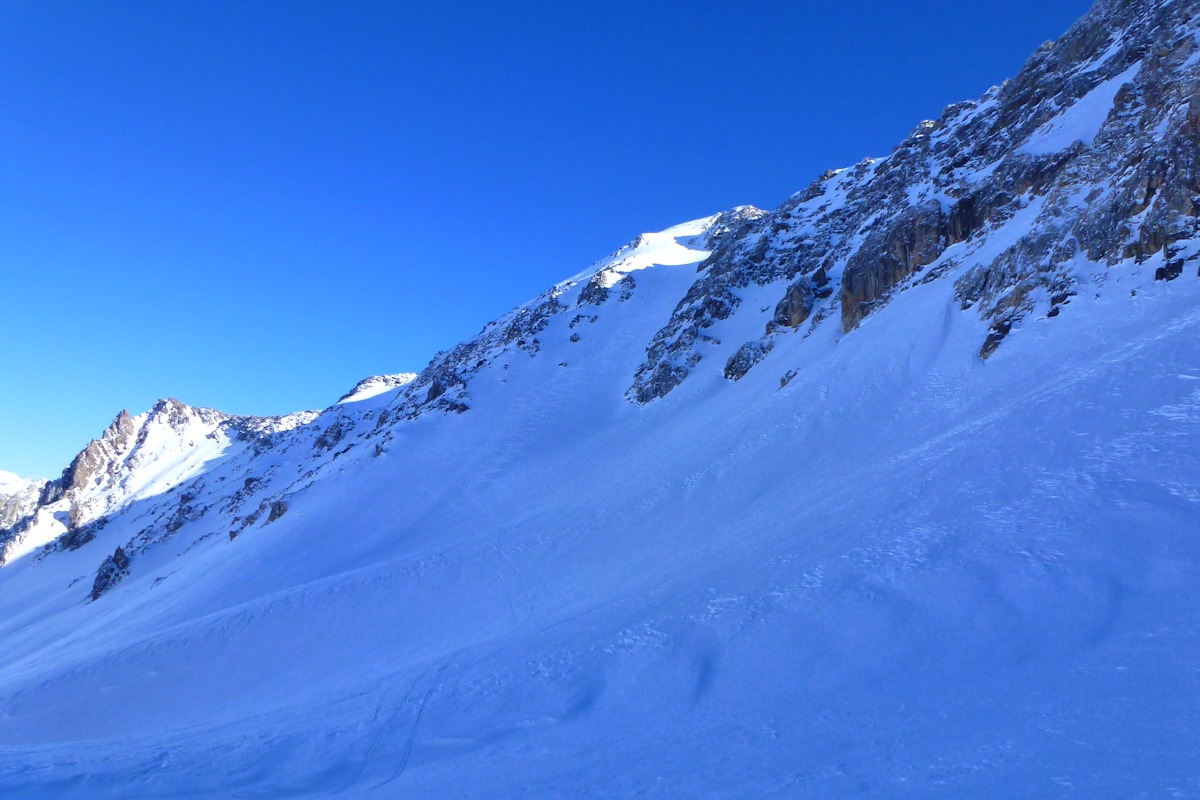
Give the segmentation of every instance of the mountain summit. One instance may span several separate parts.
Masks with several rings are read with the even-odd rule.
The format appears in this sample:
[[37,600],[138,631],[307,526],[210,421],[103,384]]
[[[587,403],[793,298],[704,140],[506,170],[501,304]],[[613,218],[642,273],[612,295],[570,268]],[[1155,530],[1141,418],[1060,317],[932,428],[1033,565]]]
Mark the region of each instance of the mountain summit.
[[825,174],[770,213],[746,205],[636,238],[413,372],[369,377],[326,409],[270,418],[237,416],[163,399],[145,414],[122,413],[51,482],[0,475],[0,794],[24,797],[234,796],[479,797],[1191,796],[1200,793],[1200,580],[1200,166],[1200,1],[1102,0],[1058,41],[1039,48],[1014,79],[919,126],[888,155]]

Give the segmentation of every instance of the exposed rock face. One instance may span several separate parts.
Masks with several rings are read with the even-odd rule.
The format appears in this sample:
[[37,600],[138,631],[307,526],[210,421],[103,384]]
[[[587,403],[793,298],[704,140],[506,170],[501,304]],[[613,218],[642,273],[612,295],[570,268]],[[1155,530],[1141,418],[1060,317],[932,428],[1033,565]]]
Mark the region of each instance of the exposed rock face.
[[113,554],[107,557],[98,568],[91,592],[91,600],[95,601],[104,593],[120,582],[123,577],[129,572],[129,559],[122,547],[117,547]]
[[0,473],[0,565],[4,564],[8,559],[12,545],[29,524],[39,504],[46,482],[42,480],[33,481],[21,479],[9,473]]
[[[23,482],[20,494],[0,493],[0,566],[17,554],[38,549],[37,559],[56,551],[80,549],[93,541],[111,516],[138,499],[130,487],[142,486],[163,469],[163,462],[171,463],[185,476],[203,462],[206,448],[220,449],[222,443],[238,442],[248,445],[247,456],[253,456],[279,444],[281,435],[311,421],[317,414],[309,412],[272,418],[236,417],[167,399],[158,401],[149,412],[135,417],[123,410],[98,438],[88,444],[55,481]],[[137,537],[123,545],[122,554],[132,554],[156,540],[169,537],[189,523],[201,519],[210,508],[197,500],[204,487],[201,481],[178,493],[165,493],[145,508],[146,526]],[[236,492],[227,502],[237,505],[243,492]],[[156,494],[173,488],[169,483],[154,490]]]
[[158,401],[148,414],[136,420],[124,409],[98,439],[92,441],[79,453],[57,481],[51,482],[43,492],[42,504],[47,505],[62,496],[69,501],[68,528],[76,528],[110,510],[104,494],[119,483],[122,473],[157,458],[156,443],[151,439],[193,437],[202,432],[206,434],[234,418],[213,410],[194,408],[171,398]]
[[595,305],[601,305],[609,299],[609,286],[613,285],[620,280],[620,275],[612,270],[605,270],[598,273],[588,280],[581,291],[576,306]]
[[663,396],[676,387],[688,374],[685,368],[667,363],[660,362],[654,368],[651,373],[636,385],[636,400],[640,403],[645,403],[657,397]]
[[345,434],[345,431],[341,420],[334,420],[321,434],[314,443],[314,448],[328,450],[334,448],[341,440]]
[[780,326],[795,328],[799,326],[808,319],[814,307],[816,295],[808,280],[803,280],[789,286],[783,299],[776,306],[773,321]]
[[269,507],[270,509],[267,521],[269,523],[273,522],[280,518],[287,512],[288,508],[287,501],[280,500],[271,502]]
[[[923,122],[884,159],[868,159],[849,169],[827,173],[771,213],[744,226],[701,265],[701,274],[652,343],[628,393],[631,399],[644,403],[674,389],[703,356],[697,347],[736,310],[747,287],[782,285],[774,320],[761,341],[837,311],[847,333],[921,274],[954,278],[962,308],[973,308],[989,327],[987,355],[1014,324],[1048,296],[1070,291],[1081,262],[1110,267],[1162,257],[1161,280],[1184,274],[1187,263],[1199,266],[1197,204],[1200,194],[1200,61],[1196,57],[1197,2],[1100,0],[1063,38],[1034,52],[1017,76],[978,100],[948,106],[937,120]],[[836,295],[810,301],[803,287],[818,285],[818,275],[839,285]],[[751,347],[727,363],[727,374],[738,376]]]
[[913,273],[934,262],[951,242],[949,231],[949,217],[943,213],[941,201],[929,200],[919,205],[907,208],[887,227],[872,232],[860,248],[848,259],[843,275],[841,291],[841,317],[844,330],[849,330],[856,326],[874,303],[884,297],[891,288]]
[[41,496],[45,481],[24,480],[8,474],[2,474],[0,478],[0,531],[4,531],[12,527],[30,514],[36,506]]
[[[96,516],[96,503],[84,499],[88,494],[102,489],[106,483],[111,483],[138,443],[138,426],[124,409],[103,432],[99,438],[89,442],[64,470],[61,476],[54,481],[40,482],[36,501],[23,503],[23,513],[4,520],[7,524],[0,528],[0,564],[4,563],[30,527],[39,508],[55,504],[62,500],[66,501],[65,518],[69,530],[78,528]],[[167,401],[161,401],[156,409],[165,410]]]
[[98,485],[115,462],[128,453],[136,432],[135,426],[127,410],[122,410],[100,437],[92,441],[81,451],[64,471],[60,478],[47,484],[43,491],[42,502],[49,503],[68,493]]
[[[471,377],[498,357],[523,353],[529,356],[536,356],[541,346],[537,338],[555,315],[578,310],[571,325],[593,317],[585,309],[608,302],[615,288],[618,293],[617,300],[628,300],[637,286],[635,279],[625,271],[629,262],[636,259],[648,241],[644,234],[603,259],[576,280],[584,283],[573,306],[569,309],[562,299],[576,281],[567,281],[552,288],[531,302],[517,308],[486,326],[477,336],[445,353],[439,353],[406,389],[399,406],[409,419],[429,410],[450,412],[466,410],[467,386]],[[750,206],[740,206],[707,219],[705,230],[688,242],[691,247],[718,252],[767,213]],[[674,386],[687,373],[668,366],[657,371],[647,382],[659,387]]]
[[770,352],[772,345],[769,339],[768,340],[748,342],[740,347],[736,352],[727,362],[723,372],[725,378],[731,380],[737,380],[744,376],[753,366],[759,362]]

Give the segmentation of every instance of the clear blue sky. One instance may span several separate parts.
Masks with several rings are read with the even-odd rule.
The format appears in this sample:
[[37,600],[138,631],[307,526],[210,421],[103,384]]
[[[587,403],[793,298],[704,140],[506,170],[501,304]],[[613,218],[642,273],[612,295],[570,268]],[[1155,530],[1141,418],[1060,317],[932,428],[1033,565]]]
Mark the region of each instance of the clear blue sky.
[[421,2],[68,2],[8,0],[0,4],[0,84],[0,469],[51,477],[122,408],[142,412],[160,395],[240,413],[275,413],[327,405],[366,374],[420,369],[433,353],[477,332],[484,323],[637,235],[743,203],[772,208],[824,170],[885,153],[917,122],[1012,75],[1037,45],[1062,33],[1089,5],[1081,0],[870,2]]

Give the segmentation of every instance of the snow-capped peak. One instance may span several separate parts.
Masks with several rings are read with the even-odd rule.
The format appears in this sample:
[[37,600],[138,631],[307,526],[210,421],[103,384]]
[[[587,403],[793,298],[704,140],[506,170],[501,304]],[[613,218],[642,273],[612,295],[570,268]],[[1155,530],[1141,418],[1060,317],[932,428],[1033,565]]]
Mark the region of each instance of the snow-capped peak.
[[402,373],[378,375],[368,377],[360,381],[347,393],[338,399],[337,404],[358,402],[372,398],[384,393],[405,386],[417,377],[417,373],[409,372]]
[[587,269],[559,285],[566,287],[587,281],[589,285],[607,289],[612,287],[624,276],[637,271],[657,266],[670,267],[696,264],[710,256],[721,238],[732,234],[744,223],[764,216],[768,213],[751,205],[742,205],[729,210],[675,225],[661,231],[644,233],[606,257],[595,262]]
[[9,495],[17,493],[21,491],[29,485],[32,481],[21,477],[11,472],[0,470],[0,495]]

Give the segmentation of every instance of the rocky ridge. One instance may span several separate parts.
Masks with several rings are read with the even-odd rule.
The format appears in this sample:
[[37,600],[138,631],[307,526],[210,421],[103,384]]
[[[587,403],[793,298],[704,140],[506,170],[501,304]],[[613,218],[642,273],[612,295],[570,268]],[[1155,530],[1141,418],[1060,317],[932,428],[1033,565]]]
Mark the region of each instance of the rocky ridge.
[[86,446],[57,479],[37,485],[0,530],[0,564],[29,553],[37,560],[62,550],[75,550],[91,542],[115,514],[136,514],[138,533],[99,563],[92,600],[114,586],[148,547],[170,539],[186,526],[204,528],[201,539],[218,534],[233,539],[252,527],[270,524],[288,510],[287,499],[341,466],[342,459],[377,458],[391,446],[397,426],[428,413],[461,413],[469,410],[471,379],[498,358],[512,355],[539,356],[539,334],[554,317],[569,316],[572,330],[594,321],[601,305],[632,300],[638,291],[633,273],[661,262],[693,265],[765,213],[745,205],[658,233],[645,234],[487,326],[474,338],[434,358],[422,372],[372,376],[361,381],[327,410],[276,417],[235,416],[166,399],[138,417],[122,411],[101,435]]
[[[663,397],[707,364],[727,380],[739,380],[769,356],[780,336],[808,335],[827,320],[847,336],[898,293],[920,281],[953,280],[960,309],[981,319],[979,355],[986,359],[1030,314],[1051,317],[1112,272],[1148,261],[1162,281],[1193,272],[1199,260],[1197,204],[1200,193],[1200,50],[1196,45],[1198,3],[1101,1],[1058,41],[1039,48],[1016,77],[976,101],[951,105],[938,120],[923,122],[887,156],[824,175],[770,213],[746,205],[637,239],[484,327],[477,336],[435,357],[421,372],[367,377],[327,410],[276,417],[235,416],[163,399],[144,415],[122,414],[55,479],[0,491],[0,563],[31,553],[35,559],[86,545],[114,514],[137,514],[137,533],[98,564],[95,598],[128,571],[145,549],[189,527],[207,536],[235,537],[286,514],[288,499],[350,460],[381,457],[396,443],[402,425],[429,413],[467,413],[473,404],[472,383],[485,369],[507,370],[507,359],[540,357],[542,336],[552,322],[575,342],[612,303],[643,303],[637,271],[663,263],[699,273],[672,307],[645,306],[658,330],[645,345],[645,358],[631,375],[626,398],[640,405]],[[746,341],[726,335],[749,329],[747,319],[760,333]],[[775,297],[766,307],[745,302],[750,295]],[[783,364],[780,384],[796,375]]]
[[0,530],[8,529],[30,514],[39,502],[45,481],[23,479],[10,473],[0,473]]
[[1061,38],[1034,52],[1017,76],[975,101],[949,105],[938,119],[922,122],[887,156],[828,173],[723,244],[700,268],[702,273],[651,343],[627,395],[641,404],[670,393],[704,357],[704,345],[738,309],[745,289],[776,286],[778,300],[758,337],[744,344],[724,366],[725,377],[740,378],[769,352],[778,336],[807,331],[834,314],[847,334],[914,280],[954,279],[963,310],[974,309],[988,328],[980,352],[985,359],[1022,319],[1033,313],[1057,314],[1085,281],[1103,279],[1104,271],[1158,257],[1160,278],[1171,279],[1197,267],[1197,198],[1200,193],[1200,59],[1196,39],[1198,5],[1193,2],[1126,2],[1101,0]]
[[9,500],[0,533],[0,566],[15,557],[36,551],[39,558],[60,549],[77,549],[93,539],[109,517],[146,498],[155,498],[144,514],[157,522],[144,529],[139,542],[131,542],[126,548],[135,552],[158,535],[170,535],[188,520],[200,517],[205,509],[197,509],[191,503],[205,479],[195,477],[206,473],[212,460],[233,448],[245,459],[252,459],[277,446],[283,434],[316,418],[314,411],[275,417],[234,416],[210,409],[193,407],[171,398],[158,401],[150,411],[133,417],[124,409],[98,437],[87,444],[65,469],[58,479],[31,483],[18,498]]
[[[534,300],[487,324],[477,336],[444,353],[439,353],[408,387],[395,410],[409,419],[430,408],[461,413],[469,408],[468,383],[473,375],[504,353],[518,352],[533,356],[540,351],[539,335],[554,315],[570,315],[573,327],[589,318],[587,309],[608,301],[615,289],[618,301],[630,300],[636,288],[635,271],[653,263],[646,260],[645,253],[653,250],[651,234],[643,234],[572,278],[555,285]],[[719,251],[748,230],[765,212],[751,206],[740,206],[682,226],[693,225],[696,231],[679,237],[681,245],[693,251]],[[567,295],[572,293],[576,299],[569,301]]]
[[930,787],[950,796],[1176,795],[1198,785],[1200,592],[1200,481],[1200,294],[1192,232],[1194,4],[1104,1],[1062,40],[1039,50],[1015,80],[918,128],[892,155],[829,174],[771,214],[746,207],[641,236],[413,373],[368,377],[324,411],[246,418],[165,399],[140,416],[123,412],[51,482],[0,475],[0,674],[0,795],[89,797],[278,795],[516,796],[530,791],[585,796],[901,796]]

